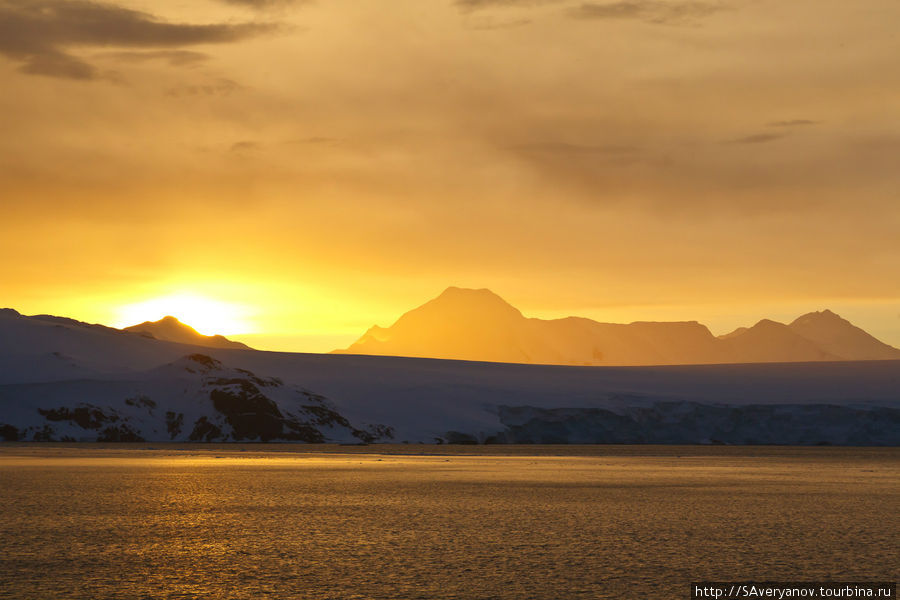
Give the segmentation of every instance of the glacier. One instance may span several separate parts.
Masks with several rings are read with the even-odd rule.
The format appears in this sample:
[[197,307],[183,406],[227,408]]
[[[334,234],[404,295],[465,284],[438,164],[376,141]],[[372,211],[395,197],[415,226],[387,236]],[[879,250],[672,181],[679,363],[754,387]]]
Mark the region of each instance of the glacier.
[[870,361],[628,367],[587,367],[515,364],[376,356],[285,353],[201,347],[161,340],[68,319],[27,317],[7,309],[0,312],[0,438],[8,441],[289,442],[378,443],[559,443],[900,445],[900,360]]

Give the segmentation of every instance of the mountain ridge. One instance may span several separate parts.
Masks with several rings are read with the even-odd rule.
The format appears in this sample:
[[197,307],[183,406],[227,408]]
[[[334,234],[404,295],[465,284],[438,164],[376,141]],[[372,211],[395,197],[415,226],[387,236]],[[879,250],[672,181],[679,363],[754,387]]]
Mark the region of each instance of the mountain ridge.
[[[267,352],[196,347],[63,318],[38,319],[0,310],[0,441],[296,442],[554,443],[783,444],[900,445],[900,360],[876,361],[663,366],[619,368],[516,364],[413,358]],[[562,326],[579,325],[578,319],[562,319]],[[703,328],[688,324],[708,342]]]
[[527,317],[491,290],[450,287],[436,297],[402,315],[389,327],[373,326],[348,348],[335,350],[335,354],[386,355],[515,363],[605,366],[644,366],[674,364],[712,364],[900,359],[900,350],[884,343],[827,309],[802,315],[788,325],[764,318],[754,325],[717,337],[698,321],[637,321],[626,324],[604,323],[577,316],[548,320]]
[[140,334],[146,334],[156,339],[173,342],[190,344],[207,347],[229,349],[251,349],[246,344],[230,340],[220,335],[205,336],[188,325],[183,323],[173,316],[166,316],[156,321],[146,321],[140,324],[123,328],[124,331]]

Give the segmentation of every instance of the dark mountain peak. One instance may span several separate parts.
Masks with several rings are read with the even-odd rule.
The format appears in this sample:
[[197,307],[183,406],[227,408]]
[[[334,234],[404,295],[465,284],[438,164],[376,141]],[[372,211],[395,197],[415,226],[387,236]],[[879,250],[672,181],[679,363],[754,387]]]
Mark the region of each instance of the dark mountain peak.
[[182,322],[173,316],[169,315],[155,321],[149,321],[136,325],[124,328],[124,330],[146,336],[150,336],[159,340],[217,348],[250,349],[245,344],[229,340],[221,335],[208,336],[200,334],[192,327]]
[[171,315],[167,315],[156,321],[148,321],[142,324],[148,324],[146,325],[154,324],[161,325],[174,326],[189,329],[195,331],[192,327],[182,322],[177,318]]
[[205,337],[187,324],[183,323],[173,316],[166,316],[156,321],[148,321],[135,325],[123,328],[123,330],[142,334],[148,334],[157,339],[171,341],[182,341],[173,339],[173,336],[178,337],[186,336],[191,337]]
[[0,316],[15,317],[19,317],[22,315],[17,311],[10,308],[2,308],[0,311]]

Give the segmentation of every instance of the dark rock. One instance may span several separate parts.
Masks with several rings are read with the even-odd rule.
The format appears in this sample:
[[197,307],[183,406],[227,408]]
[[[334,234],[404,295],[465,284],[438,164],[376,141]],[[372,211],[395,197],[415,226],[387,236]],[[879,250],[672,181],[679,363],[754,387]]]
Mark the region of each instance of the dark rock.
[[246,380],[238,380],[237,385],[232,385],[227,389],[215,389],[210,392],[210,397],[216,410],[223,414],[233,430],[233,439],[237,440],[250,439],[259,439],[264,442],[279,438],[282,434],[284,417],[274,402],[262,394],[254,384]]
[[221,429],[216,425],[208,421],[207,417],[203,416],[196,420],[193,430],[189,436],[189,441],[202,441],[209,442],[223,437]]
[[385,440],[393,440],[395,435],[393,427],[377,424],[366,425],[366,429],[362,430],[353,428],[351,434],[366,443],[372,443]]
[[455,431],[449,431],[443,436],[447,443],[452,444],[458,444],[473,445],[478,444],[478,440],[472,435]]
[[271,377],[264,379],[257,376],[249,370],[238,368],[234,370],[245,375],[256,384],[263,387],[275,387],[283,385],[283,381],[275,377]]
[[109,415],[106,414],[98,408],[87,405],[83,405],[72,409],[66,407],[62,407],[55,409],[38,409],[38,412],[50,421],[69,421],[75,423],[84,429],[98,429],[105,423],[118,421],[119,417],[115,414]]
[[182,429],[184,416],[182,412],[177,414],[172,411],[166,411],[166,422],[167,430],[170,436],[170,439],[174,439],[178,435],[179,435]]
[[44,425],[43,430],[35,430],[32,436],[32,440],[38,442],[49,442],[54,441],[54,432],[48,425]]
[[222,368],[222,363],[219,361],[207,355],[200,354],[196,354],[188,355],[186,358],[191,361],[199,364],[209,369],[215,369]]
[[125,399],[125,404],[130,405],[128,406],[144,407],[149,409],[153,409],[157,406],[156,402],[146,396],[142,395],[139,395],[133,398],[129,398]]
[[5,424],[0,424],[0,438],[3,438],[4,441],[18,441],[20,436],[19,432],[17,428],[11,425]]
[[117,426],[112,426],[106,427],[103,431],[98,434],[97,441],[100,442],[141,442],[146,441],[132,429],[128,425],[122,424]]
[[313,422],[318,425],[325,426],[335,426],[350,427],[349,421],[344,417],[335,411],[325,406],[319,405],[303,405],[303,410],[314,417]]
[[841,445],[896,445],[900,439],[900,409],[881,407],[843,406],[818,404],[796,405],[743,405],[735,406],[702,404],[686,401],[665,401],[642,407],[634,406],[619,414],[604,409],[580,408],[546,409],[523,406],[498,408],[499,419],[507,428],[494,436],[499,441],[510,443],[560,443],[739,444],[754,445],[767,444],[808,445],[826,444]]
[[324,435],[317,429],[308,423],[304,423],[296,420],[286,420],[284,423],[285,427],[283,431],[280,435],[280,439],[310,443],[323,443],[325,440]]

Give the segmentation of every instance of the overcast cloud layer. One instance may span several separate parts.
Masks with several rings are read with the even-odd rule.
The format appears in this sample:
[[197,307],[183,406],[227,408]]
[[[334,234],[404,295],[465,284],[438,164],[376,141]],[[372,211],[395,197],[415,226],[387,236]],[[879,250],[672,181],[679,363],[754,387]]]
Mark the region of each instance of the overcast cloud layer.
[[115,302],[100,290],[130,290],[135,297],[181,286],[232,282],[283,324],[311,320],[347,331],[389,320],[450,284],[493,288],[528,313],[628,320],[679,316],[704,319],[704,311],[745,319],[842,304],[858,322],[879,307],[878,323],[862,323],[893,344],[900,344],[900,196],[900,125],[896,109],[900,91],[900,5],[895,1],[775,0],[391,0],[245,0],[97,2],[54,0],[0,0],[0,185],[5,209],[0,234],[6,304],[39,311],[66,293],[86,307]]

